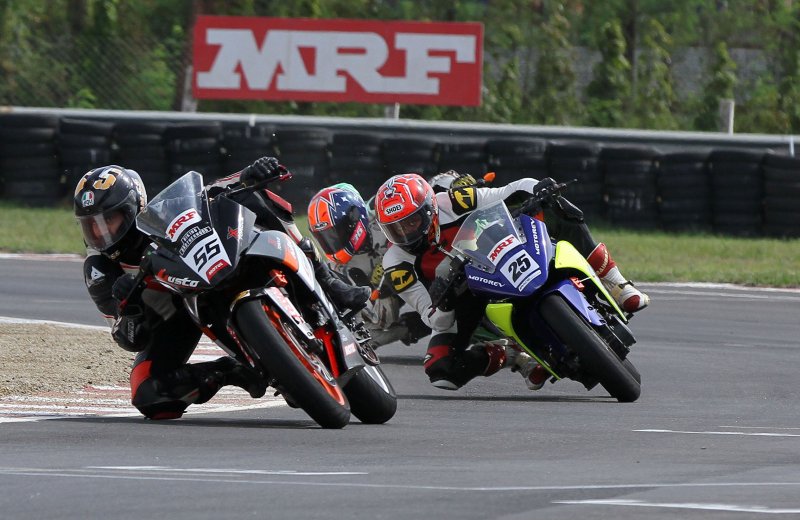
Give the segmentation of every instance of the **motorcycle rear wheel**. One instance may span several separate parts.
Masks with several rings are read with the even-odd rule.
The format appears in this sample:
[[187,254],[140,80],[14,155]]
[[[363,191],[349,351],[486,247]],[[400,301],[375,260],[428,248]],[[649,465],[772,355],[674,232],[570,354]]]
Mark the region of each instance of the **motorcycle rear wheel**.
[[397,407],[397,397],[394,389],[379,366],[371,366],[367,365],[351,378],[349,382],[345,385],[344,390],[350,404],[352,414],[356,416],[362,423],[371,424],[383,424],[395,415]]
[[576,354],[585,370],[591,373],[610,394],[620,402],[634,402],[639,398],[641,391],[640,384],[614,352],[590,326],[560,295],[554,294],[548,296],[541,302],[540,313],[558,338]]
[[294,336],[294,331],[281,320],[279,314],[263,302],[258,300],[251,300],[241,304],[236,313],[235,320],[244,341],[252,350],[256,361],[268,372],[289,395],[293,402],[302,409],[323,428],[342,428],[350,421],[350,409],[348,401],[339,385],[319,358],[305,349]]

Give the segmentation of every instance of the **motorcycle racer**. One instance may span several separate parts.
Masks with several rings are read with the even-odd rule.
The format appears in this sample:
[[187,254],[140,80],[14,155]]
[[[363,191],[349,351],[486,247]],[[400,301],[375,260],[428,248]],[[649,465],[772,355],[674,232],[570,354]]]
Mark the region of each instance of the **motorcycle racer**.
[[362,315],[374,341],[378,346],[401,340],[404,344],[409,345],[430,334],[430,328],[424,324],[416,312],[400,313],[402,301],[393,291],[390,283],[383,275],[382,257],[386,254],[389,245],[375,219],[373,201],[365,202],[355,187],[347,183],[340,183],[320,190],[311,198],[308,208],[308,224],[310,232],[323,251],[332,269],[343,277],[358,285],[368,285],[377,291],[378,297],[363,311]]
[[[180,417],[189,405],[207,402],[225,385],[241,387],[255,398],[263,396],[267,386],[255,370],[227,356],[210,362],[187,363],[202,334],[178,298],[156,283],[149,283],[139,295],[131,296],[136,273],[151,241],[135,227],[135,219],[147,203],[146,189],[135,171],[116,165],[109,165],[90,170],[78,182],[73,196],[74,214],[81,227],[88,254],[84,262],[84,279],[90,297],[112,326],[112,337],[121,348],[136,354],[130,376],[132,404],[146,417],[152,419],[170,419]],[[273,157],[262,157],[240,172],[213,183],[208,192],[220,192],[232,184],[252,184],[285,174],[287,170]],[[370,293],[369,289],[352,287],[335,278],[324,265],[315,261],[315,274],[320,284],[331,296],[332,300],[346,307],[362,305]],[[239,202],[255,212],[259,225],[271,225],[276,211],[292,212],[287,203],[267,190],[258,193],[244,191]]]
[[[376,214],[380,228],[394,246],[390,247],[383,259],[384,268],[398,295],[421,315],[424,322],[434,330],[424,361],[425,371],[433,385],[443,389],[456,390],[478,375],[489,376],[506,367],[518,370],[523,376],[530,389],[540,389],[548,377],[545,369],[512,345],[490,342],[469,346],[470,338],[483,317],[486,301],[468,291],[457,299],[450,298],[437,308],[432,307],[431,293],[437,293],[437,284],[449,269],[450,260],[445,253],[452,248],[452,240],[464,217],[474,210],[502,200],[509,204],[524,202],[539,187],[556,182],[549,178],[540,182],[531,178],[520,179],[500,188],[460,187],[438,193],[420,176],[412,173],[391,177],[380,187],[375,199]],[[588,260],[619,304],[628,312],[635,312],[647,306],[650,298],[623,278],[604,244],[594,241],[579,209],[562,197],[557,207],[548,209],[544,215],[553,236],[571,242]]]

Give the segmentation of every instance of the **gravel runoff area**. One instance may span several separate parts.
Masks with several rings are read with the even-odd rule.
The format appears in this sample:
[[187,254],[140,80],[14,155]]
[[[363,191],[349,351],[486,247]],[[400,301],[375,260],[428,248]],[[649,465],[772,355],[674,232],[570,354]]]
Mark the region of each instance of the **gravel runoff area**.
[[0,323],[0,397],[11,395],[35,395],[53,392],[65,392],[81,390],[88,385],[99,386],[111,385],[127,386],[133,355],[116,346],[107,330],[66,327],[52,324],[32,324]]

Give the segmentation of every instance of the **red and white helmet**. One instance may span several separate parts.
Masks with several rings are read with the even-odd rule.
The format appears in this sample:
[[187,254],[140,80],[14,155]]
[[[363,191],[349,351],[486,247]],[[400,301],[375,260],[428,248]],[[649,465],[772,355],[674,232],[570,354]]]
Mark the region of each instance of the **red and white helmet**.
[[434,190],[420,175],[411,173],[391,177],[379,188],[375,198],[375,209],[378,222],[383,232],[391,242],[412,254],[419,254],[439,240],[439,229],[438,208]]

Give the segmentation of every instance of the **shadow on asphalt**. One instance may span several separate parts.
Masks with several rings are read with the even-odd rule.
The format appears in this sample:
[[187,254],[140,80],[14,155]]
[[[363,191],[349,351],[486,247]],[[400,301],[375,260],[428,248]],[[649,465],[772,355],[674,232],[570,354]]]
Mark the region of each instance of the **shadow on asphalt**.
[[155,421],[146,419],[142,417],[67,417],[52,420],[66,421],[89,422],[104,424],[139,424],[149,427],[186,427],[190,426],[247,428],[268,429],[306,429],[321,428],[312,420],[247,419],[229,418],[231,417],[218,418],[205,417],[199,414],[194,416],[188,414],[182,418],[174,420],[165,420]]
[[555,403],[578,402],[619,404],[616,399],[609,396],[566,396],[562,395],[556,396],[541,395],[521,396],[487,396],[465,395],[452,394],[444,395],[420,394],[399,394],[398,399],[438,401],[474,401],[497,402],[551,402]]

